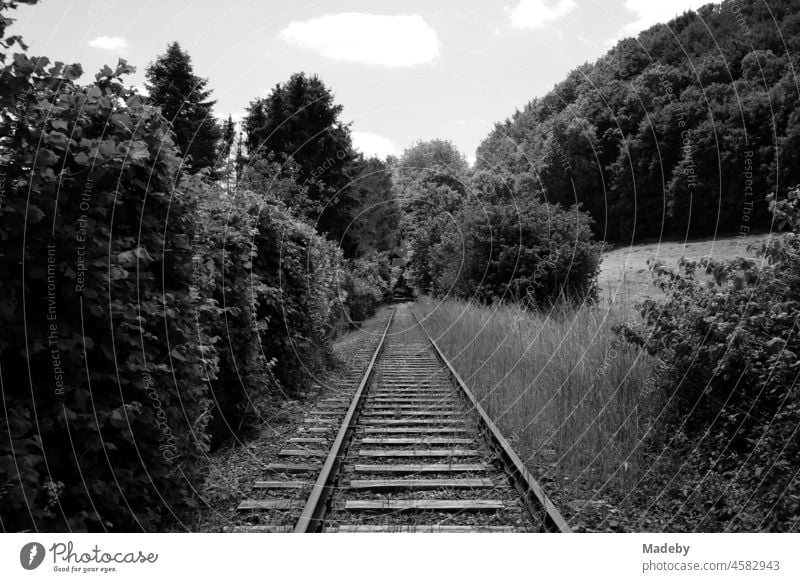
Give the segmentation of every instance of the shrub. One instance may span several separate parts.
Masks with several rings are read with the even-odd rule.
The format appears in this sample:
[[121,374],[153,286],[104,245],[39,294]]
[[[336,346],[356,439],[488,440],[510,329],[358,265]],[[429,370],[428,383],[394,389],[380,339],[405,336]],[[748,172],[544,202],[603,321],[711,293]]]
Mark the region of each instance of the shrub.
[[107,67],[86,88],[74,84],[81,68],[18,55],[1,72],[3,199],[0,214],[0,238],[3,242],[0,275],[0,359],[4,399],[0,430],[11,438],[0,443],[0,491],[3,529],[65,530],[149,529],[176,504],[191,503],[194,482],[199,478],[199,463],[208,449],[206,430],[210,408],[206,385],[216,377],[217,357],[211,339],[196,322],[206,306],[200,294],[189,289],[204,272],[191,261],[194,201],[190,193],[174,188],[180,161],[165,120],[122,84],[119,77],[131,69],[122,61],[115,71]]
[[372,253],[372,255],[348,261],[346,267],[344,289],[346,293],[346,304],[351,324],[359,323],[373,316],[380,304],[388,300],[391,294],[391,269],[388,259],[385,254]]
[[202,183],[199,176],[185,178],[185,184],[191,184],[199,201],[196,220],[198,232],[193,242],[195,262],[202,262],[209,276],[202,291],[204,295],[212,299],[214,307],[200,324],[211,337],[218,338],[219,372],[211,387],[210,395],[215,407],[209,430],[214,446],[233,436],[242,436],[263,407],[263,398],[276,392],[276,384],[270,376],[269,362],[260,345],[260,335],[266,332],[266,322],[255,317],[258,304],[268,299],[270,291],[253,269],[253,261],[256,251],[253,241],[256,231],[259,202],[250,190],[229,195],[217,188]]
[[[673,435],[672,442],[703,450],[699,471],[722,478],[722,485],[711,495],[698,486],[697,495],[706,495],[707,519],[713,528],[789,530],[796,526],[800,507],[800,487],[796,475],[800,443],[796,433],[800,417],[798,386],[800,343],[797,326],[800,303],[800,234],[799,190],[794,190],[785,201],[771,200],[770,206],[778,222],[789,226],[792,232],[757,249],[757,259],[739,258],[729,261],[681,261],[677,272],[657,263],[651,265],[657,283],[669,295],[664,305],[648,299],[641,305],[646,327],[621,326],[619,331],[627,338],[662,358],[662,372],[656,381],[669,400],[660,434]],[[694,277],[699,269],[713,276],[714,282],[700,282]]]
[[254,242],[257,252],[253,260],[253,270],[265,287],[264,294],[257,307],[256,316],[264,325],[260,340],[261,350],[276,362],[273,368],[274,377],[283,389],[291,393],[297,393],[330,357],[331,353],[326,347],[337,335],[340,321],[345,319],[344,295],[340,290],[342,254],[337,245],[318,235],[312,226],[298,220],[279,202],[264,196],[258,207],[258,218]]
[[346,320],[345,292],[338,285],[343,275],[341,252],[336,245],[318,235],[311,226],[302,222],[280,202],[278,189],[288,184],[274,179],[267,193],[243,189],[230,193],[203,184],[197,176],[186,182],[195,182],[201,202],[197,220],[203,234],[196,240],[195,257],[207,263],[207,271],[213,274],[206,290],[219,312],[202,323],[211,336],[219,338],[218,349],[220,359],[218,379],[213,383],[211,395],[216,406],[212,432],[218,443],[232,436],[243,436],[278,394],[300,392],[329,357],[328,346]]
[[513,201],[500,201],[484,205],[470,204],[461,211],[457,218],[461,230],[450,229],[440,245],[433,250],[435,288],[441,293],[451,292],[460,297],[474,297],[484,303],[507,299],[525,303],[532,307],[550,305],[565,298],[581,301],[596,298],[596,280],[599,267],[601,245],[593,241],[590,229],[591,219],[576,207],[568,210],[529,198]]

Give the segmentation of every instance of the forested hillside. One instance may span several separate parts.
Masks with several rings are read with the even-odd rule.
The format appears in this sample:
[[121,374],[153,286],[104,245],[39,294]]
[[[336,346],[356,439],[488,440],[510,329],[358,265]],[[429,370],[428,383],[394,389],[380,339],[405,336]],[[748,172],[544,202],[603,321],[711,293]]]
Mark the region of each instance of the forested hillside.
[[630,241],[665,235],[696,236],[724,232],[748,234],[749,229],[767,227],[771,218],[764,197],[767,192],[783,194],[800,180],[797,152],[800,141],[800,103],[796,75],[800,45],[800,1],[778,0],[767,3],[754,0],[730,1],[709,5],[621,41],[597,62],[576,68],[548,94],[533,100],[495,128],[478,149],[477,167],[524,180],[540,199],[566,206],[578,203],[595,218],[594,233],[608,241]]

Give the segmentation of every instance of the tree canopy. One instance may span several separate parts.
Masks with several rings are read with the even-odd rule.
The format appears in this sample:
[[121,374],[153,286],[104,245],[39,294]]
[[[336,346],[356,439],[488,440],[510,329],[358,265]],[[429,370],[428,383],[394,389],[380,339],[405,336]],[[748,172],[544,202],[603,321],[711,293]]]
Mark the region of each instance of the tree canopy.
[[800,165],[795,162],[800,101],[795,76],[797,53],[791,49],[800,43],[800,0],[781,0],[767,5],[753,0],[729,1],[687,12],[666,24],[657,24],[636,37],[622,40],[597,62],[576,68],[548,94],[533,100],[509,119],[498,124],[478,149],[477,168],[527,180],[537,198],[565,206],[579,203],[593,216],[595,233],[609,240],[627,241],[670,234],[696,236],[766,227],[771,218],[762,194],[769,192],[783,194],[800,180]]

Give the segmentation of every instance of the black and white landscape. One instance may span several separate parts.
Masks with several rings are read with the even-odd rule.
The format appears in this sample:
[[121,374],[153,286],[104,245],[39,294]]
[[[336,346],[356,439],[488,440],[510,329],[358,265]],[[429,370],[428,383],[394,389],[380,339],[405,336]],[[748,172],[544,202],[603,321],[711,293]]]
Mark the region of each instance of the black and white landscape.
[[800,0],[612,0],[565,0],[353,2],[156,2],[4,0],[0,3],[0,476],[0,529],[5,532],[539,532],[794,532],[800,526]]

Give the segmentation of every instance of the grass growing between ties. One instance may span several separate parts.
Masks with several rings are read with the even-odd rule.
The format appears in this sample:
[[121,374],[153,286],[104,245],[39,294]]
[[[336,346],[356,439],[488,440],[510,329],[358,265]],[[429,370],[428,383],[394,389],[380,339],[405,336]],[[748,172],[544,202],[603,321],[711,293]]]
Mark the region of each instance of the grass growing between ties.
[[[606,308],[586,306],[571,310],[536,313],[511,305],[485,307],[454,299],[436,303],[428,299],[415,307],[425,326],[511,444],[569,519],[580,513],[582,519],[595,513],[588,509],[616,512],[610,500],[624,498],[647,466],[641,445],[647,433],[655,404],[653,395],[648,392],[647,380],[654,363],[645,353],[618,340],[611,328],[633,316],[633,309],[619,304]],[[575,529],[594,529],[590,519],[585,528],[580,521],[570,520]]]

